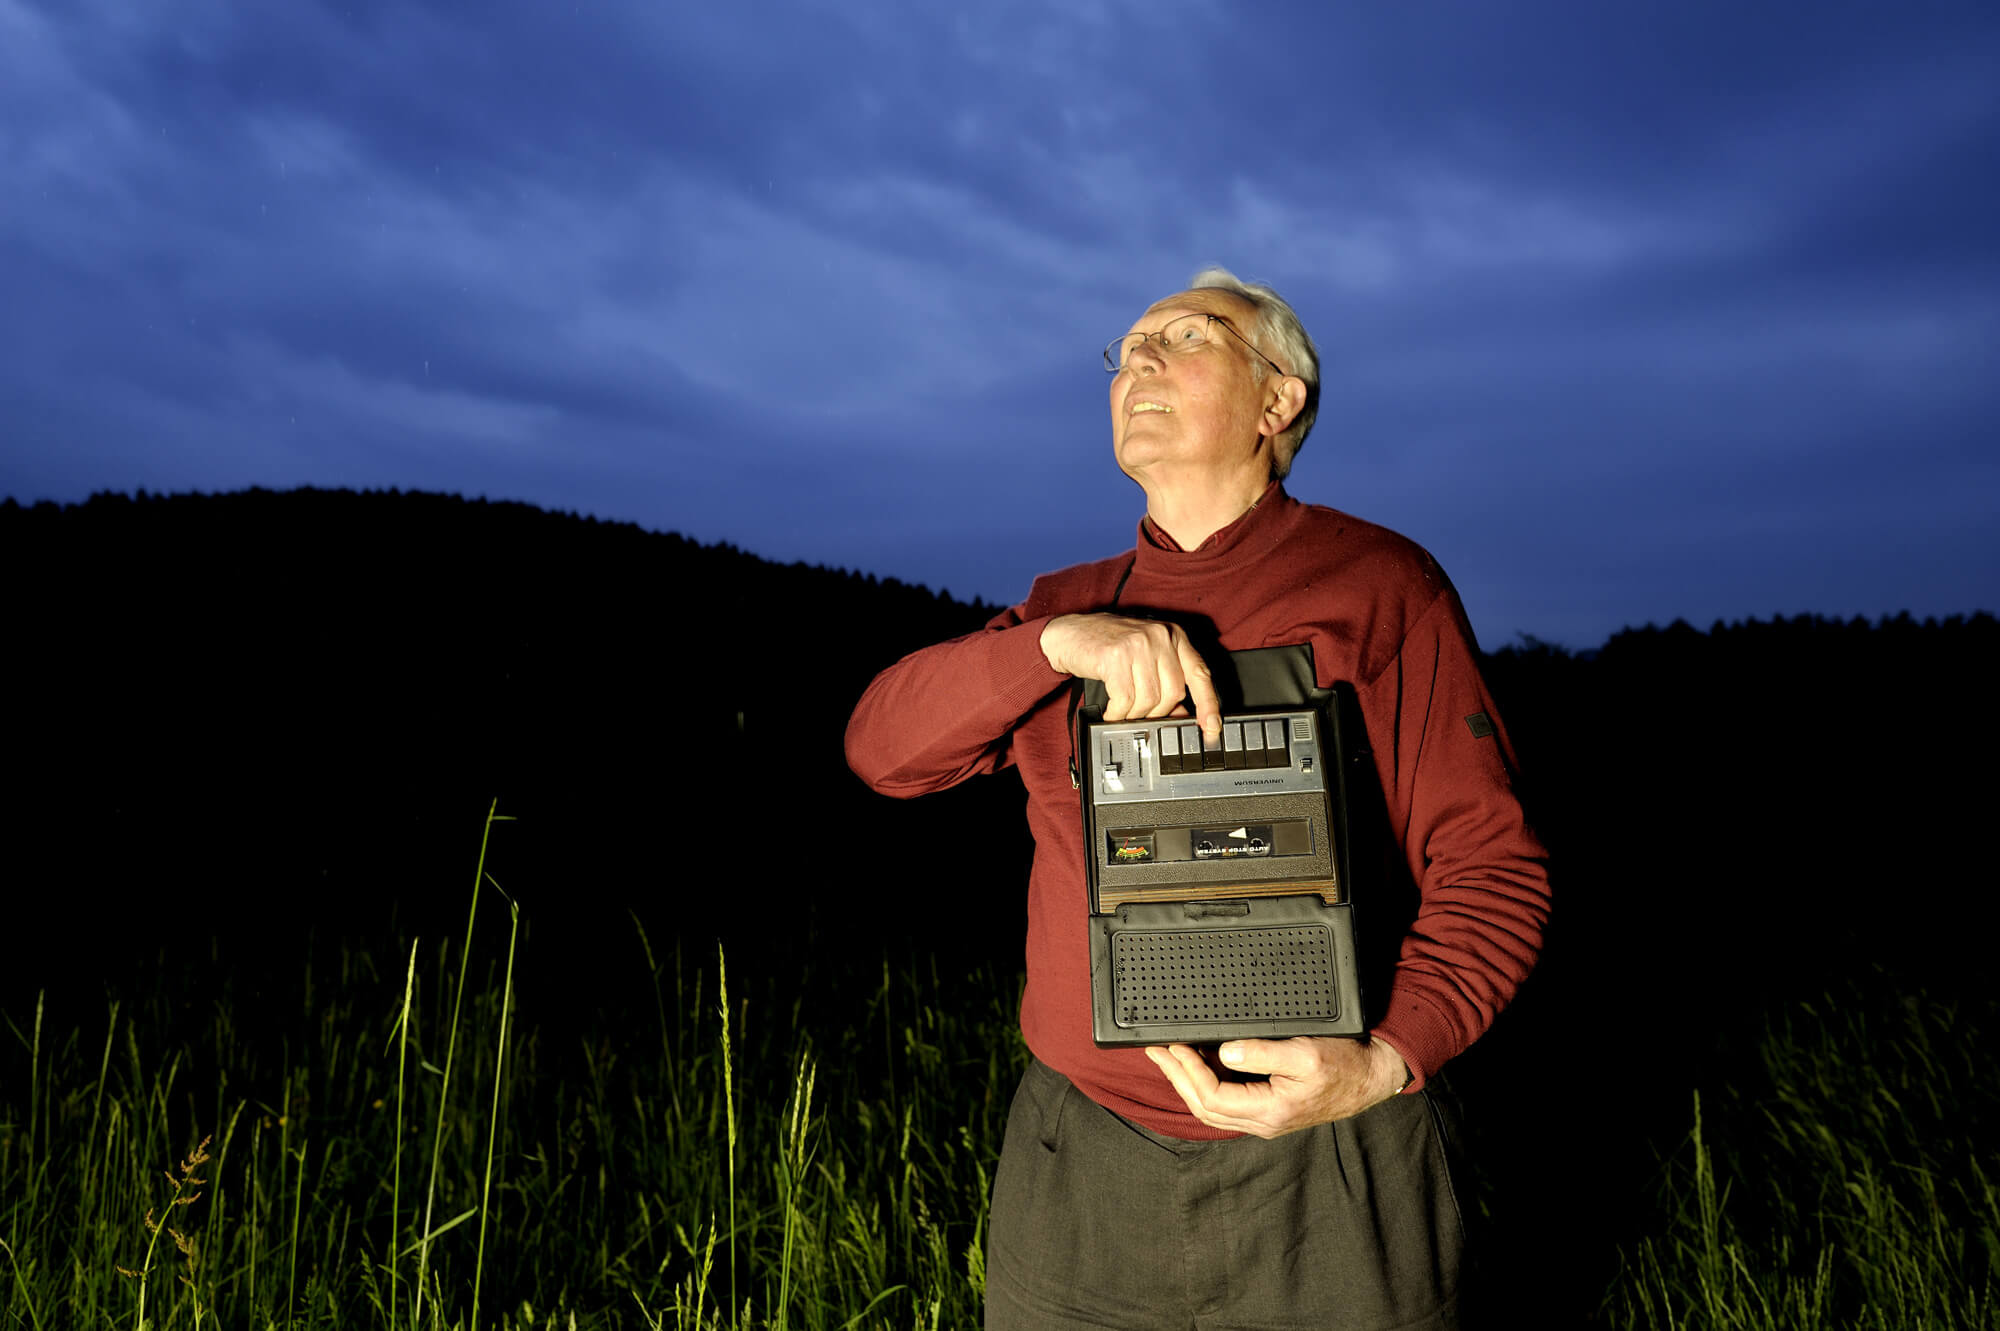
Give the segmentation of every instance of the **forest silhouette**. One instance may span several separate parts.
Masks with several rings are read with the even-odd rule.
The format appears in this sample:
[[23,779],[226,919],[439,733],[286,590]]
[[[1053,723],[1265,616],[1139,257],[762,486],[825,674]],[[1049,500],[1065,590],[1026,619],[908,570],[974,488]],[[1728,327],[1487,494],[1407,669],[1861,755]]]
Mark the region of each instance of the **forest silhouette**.
[[[847,927],[1012,956],[1027,846],[1011,775],[907,805],[869,794],[845,770],[839,741],[850,707],[876,671],[916,647],[977,628],[998,608],[863,573],[766,561],[740,549],[517,504],[420,493],[301,489],[167,497],[102,494],[76,505],[0,503],[0,555],[15,572],[9,619],[14,883],[89,933],[87,956],[157,937],[166,920],[201,914],[212,928],[355,928],[457,902],[471,828],[493,799],[516,818],[511,872],[597,926],[632,909],[697,933]],[[1987,877],[1976,839],[1991,803],[1999,626],[1989,612],[1938,620],[1797,618],[1627,630],[1587,653],[1527,640],[1487,654],[1485,665],[1524,763],[1523,791],[1556,856],[1558,936],[1581,966],[1679,965],[1691,949],[1705,959],[1703,985],[1660,984],[1651,997],[1683,1018],[1737,986],[1771,987],[1870,962],[1938,964],[1979,941],[1966,912]],[[53,960],[81,937],[41,937],[33,952]]]

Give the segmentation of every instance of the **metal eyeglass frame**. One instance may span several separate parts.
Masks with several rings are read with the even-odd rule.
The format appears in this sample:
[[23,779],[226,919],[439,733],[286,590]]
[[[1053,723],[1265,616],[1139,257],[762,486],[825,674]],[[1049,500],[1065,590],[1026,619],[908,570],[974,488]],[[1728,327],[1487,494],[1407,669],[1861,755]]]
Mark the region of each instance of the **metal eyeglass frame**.
[[[1167,328],[1185,319],[1199,316],[1204,318],[1211,324],[1220,324],[1282,377],[1291,377],[1287,372],[1234,328],[1226,317],[1209,313],[1198,312],[1178,317],[1154,332],[1137,334],[1141,339],[1139,347],[1156,338],[1160,339],[1163,349],[1171,349],[1164,336]],[[1116,374],[1124,368],[1114,357],[1114,352],[1121,350],[1125,341],[1134,335],[1128,332],[1107,342],[1101,352],[1106,373]]]

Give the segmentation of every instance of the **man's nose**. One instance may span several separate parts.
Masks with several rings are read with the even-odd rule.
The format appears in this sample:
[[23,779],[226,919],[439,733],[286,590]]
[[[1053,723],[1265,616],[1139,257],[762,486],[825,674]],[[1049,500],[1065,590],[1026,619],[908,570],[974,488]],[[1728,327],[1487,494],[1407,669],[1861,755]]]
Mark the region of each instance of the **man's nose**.
[[1160,369],[1164,361],[1164,340],[1162,334],[1143,334],[1142,341],[1127,354],[1125,362],[1126,368],[1136,374],[1153,374]]

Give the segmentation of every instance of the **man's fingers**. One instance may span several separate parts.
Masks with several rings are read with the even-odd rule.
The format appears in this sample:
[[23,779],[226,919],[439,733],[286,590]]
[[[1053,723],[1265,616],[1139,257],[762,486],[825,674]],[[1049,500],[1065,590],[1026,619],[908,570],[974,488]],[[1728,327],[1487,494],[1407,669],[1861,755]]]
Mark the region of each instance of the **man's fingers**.
[[1220,736],[1222,711],[1209,668],[1183,634],[1177,633],[1177,645],[1181,672],[1185,680],[1187,694],[1193,699],[1195,717],[1204,734],[1213,739]]
[[1221,1083],[1194,1051],[1183,1044],[1163,1047],[1149,1046],[1145,1048],[1146,1055],[1163,1073],[1187,1106],[1191,1114],[1205,1122],[1209,1121],[1209,1111],[1206,1106],[1207,1094]]
[[1163,1073],[1177,1094],[1181,1096],[1189,1111],[1199,1119],[1202,1113],[1200,1100],[1173,1058],[1166,1050],[1158,1047],[1146,1046],[1144,1051],[1149,1060]]
[[1152,715],[1157,711],[1161,687],[1157,672],[1150,658],[1141,655],[1117,667],[1104,669],[1107,700],[1104,720],[1119,721]]
[[1176,656],[1169,654],[1156,656],[1153,662],[1155,692],[1154,705],[1144,714],[1150,717],[1159,717],[1167,715],[1180,704],[1186,692],[1179,661]]
[[1162,1071],[1187,1106],[1190,1113],[1205,1124],[1224,1130],[1269,1135],[1272,1129],[1266,1121],[1273,1109],[1271,1087],[1261,1083],[1223,1083],[1192,1048],[1184,1045],[1146,1048],[1147,1055]]
[[1191,1108],[1198,1106],[1220,1083],[1219,1079],[1191,1047],[1177,1044],[1168,1046],[1146,1046],[1146,1053],[1190,1103]]
[[1133,643],[1134,647],[1141,655],[1134,663],[1134,674],[1144,679],[1144,695],[1135,697],[1133,716],[1156,717],[1164,715],[1186,694],[1176,643],[1183,636],[1179,627],[1159,622],[1148,622],[1143,637]]
[[1093,666],[1081,666],[1078,672],[1104,681],[1107,698],[1105,720],[1116,721],[1163,715],[1186,694],[1174,638],[1180,631],[1170,625],[1154,621],[1124,620],[1101,626],[1107,636]]
[[1110,614],[1060,615],[1043,630],[1042,647],[1051,666],[1067,674],[1103,681],[1106,692],[1105,720],[1118,721],[1169,716],[1191,696],[1198,725],[1211,740],[1220,736],[1221,706],[1208,668],[1180,626],[1162,621],[1134,619]]

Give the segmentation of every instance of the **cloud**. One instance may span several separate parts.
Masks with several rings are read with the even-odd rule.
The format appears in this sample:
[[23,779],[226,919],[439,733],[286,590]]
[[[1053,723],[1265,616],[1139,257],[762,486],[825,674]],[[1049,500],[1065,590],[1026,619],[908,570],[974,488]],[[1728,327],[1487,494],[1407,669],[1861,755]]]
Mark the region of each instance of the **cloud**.
[[[1975,601],[2000,578],[2000,553],[1966,513],[2000,409],[1986,365],[2000,315],[1999,26],[1987,11],[1540,5],[1349,8],[1281,4],[1250,20],[1220,4],[1024,1],[972,9],[826,1],[715,6],[491,4],[478,15],[415,0],[271,6],[0,2],[0,150],[16,205],[0,215],[0,489],[72,499],[108,485],[435,484],[629,518],[791,558],[850,563],[1001,600],[1035,572],[1128,542],[1141,497],[1109,464],[1096,347],[1206,261],[1278,283],[1304,315],[1325,357],[1322,420],[1293,488],[1407,529],[1446,556],[1478,618],[1583,643],[1625,621],[1737,603],[1748,579],[1765,602],[1850,601],[1899,585]],[[1894,558],[1850,559],[1854,531]]]

